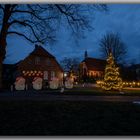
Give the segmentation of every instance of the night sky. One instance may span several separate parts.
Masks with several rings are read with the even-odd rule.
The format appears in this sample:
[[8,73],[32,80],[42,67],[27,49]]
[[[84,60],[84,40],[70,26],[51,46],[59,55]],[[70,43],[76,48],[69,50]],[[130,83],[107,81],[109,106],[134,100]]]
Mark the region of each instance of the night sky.
[[[101,54],[99,50],[99,42],[102,37],[108,32],[111,32],[118,33],[125,44],[126,44],[128,52],[126,58],[126,63],[130,63],[132,62],[136,63],[140,63],[140,4],[108,4],[109,10],[110,11],[106,12],[96,12],[93,21],[92,25],[93,23],[94,30],[90,32],[89,31],[85,31],[86,38],[84,39],[79,39],[78,44],[73,40],[72,40],[67,30],[63,28],[59,29],[59,31],[57,39],[58,40],[56,44],[50,45],[52,46],[48,45],[42,46],[44,47],[51,53],[55,56],[58,61],[59,61],[65,57],[78,57],[81,61],[84,57],[84,51],[87,50],[90,57],[100,58]],[[23,59],[34,49],[34,45],[21,38],[17,36],[9,36],[8,41],[7,54],[7,58],[5,59],[5,63],[9,63],[10,64],[18,62],[18,61]]]

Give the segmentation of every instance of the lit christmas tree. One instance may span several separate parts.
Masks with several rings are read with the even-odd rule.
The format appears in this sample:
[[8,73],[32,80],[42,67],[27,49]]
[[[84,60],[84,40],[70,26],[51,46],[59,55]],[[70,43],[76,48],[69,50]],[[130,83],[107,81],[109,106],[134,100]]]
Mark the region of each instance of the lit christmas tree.
[[105,70],[105,74],[104,79],[102,84],[102,88],[106,90],[121,90],[122,88],[122,79],[120,77],[119,68],[115,66],[114,57],[113,59],[112,53],[110,53],[108,58],[107,60],[107,64]]

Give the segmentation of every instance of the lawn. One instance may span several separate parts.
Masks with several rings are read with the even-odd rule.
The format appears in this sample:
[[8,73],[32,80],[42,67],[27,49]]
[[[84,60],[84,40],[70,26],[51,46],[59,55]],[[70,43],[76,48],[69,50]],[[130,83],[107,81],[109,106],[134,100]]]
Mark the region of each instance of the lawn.
[[68,136],[77,135],[92,135],[96,136],[107,135],[140,135],[140,105],[130,103],[108,102],[85,102],[83,101],[79,102],[51,101],[52,102],[46,101],[0,101],[0,135],[31,135],[59,136],[62,135]]
[[[140,88],[122,89],[121,93],[118,91],[106,91],[98,87],[75,87],[71,89],[66,89],[66,87],[63,94],[62,92],[62,94],[69,95],[85,95],[100,96],[118,96],[116,95],[121,96],[140,96]],[[0,91],[0,95],[4,93],[5,94],[9,94],[9,92],[11,96],[11,93],[24,94],[28,93],[29,94],[33,94],[31,93],[37,94],[35,93],[44,94],[61,94],[60,92],[60,89],[55,89],[57,90],[51,89],[44,89],[37,91],[38,90],[34,90],[20,91],[15,91],[11,92],[7,90]]]
[[76,94],[81,95],[88,95],[103,96],[111,96],[116,95],[114,96],[118,95],[121,96],[119,95],[126,96],[140,96],[140,88],[138,89],[123,89],[121,92],[121,93],[118,91],[107,91],[100,89],[102,88],[94,87],[84,87],[86,88],[80,87],[75,87],[75,88],[68,90],[66,88],[65,93],[67,94],[78,95]]

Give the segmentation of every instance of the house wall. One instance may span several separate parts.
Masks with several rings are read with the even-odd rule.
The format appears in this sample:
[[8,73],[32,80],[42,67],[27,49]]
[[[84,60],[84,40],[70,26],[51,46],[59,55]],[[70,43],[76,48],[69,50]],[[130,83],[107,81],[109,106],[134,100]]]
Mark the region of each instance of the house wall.
[[[41,77],[45,80],[51,81],[52,77],[56,77],[60,80],[64,79],[63,78],[63,72],[60,67],[55,58],[45,57],[34,55],[29,55],[28,57],[23,60],[23,61],[19,63],[21,64],[18,64],[18,71],[19,75],[20,75],[26,78],[28,82],[31,82],[34,77],[37,76]],[[46,72],[46,76],[44,77],[44,75]],[[45,79],[44,79],[45,77],[47,78]]]
[[88,69],[85,63],[84,62],[80,64],[80,77],[87,75],[87,76],[91,76],[97,78],[102,78],[104,75],[104,69],[103,71],[99,70],[101,71],[96,70],[92,70]]
[[80,66],[80,76],[87,75],[88,74],[88,70],[86,65],[83,61],[83,63],[80,63],[79,68]]

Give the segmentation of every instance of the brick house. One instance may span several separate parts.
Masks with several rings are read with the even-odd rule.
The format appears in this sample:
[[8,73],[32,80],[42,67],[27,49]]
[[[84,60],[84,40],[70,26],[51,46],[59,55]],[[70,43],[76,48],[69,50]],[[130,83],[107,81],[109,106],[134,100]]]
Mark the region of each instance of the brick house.
[[100,79],[103,78],[104,74],[104,72],[106,64],[106,60],[99,59],[95,58],[92,58],[87,56],[87,52],[85,52],[85,58],[80,64],[80,77],[92,77],[96,79]]
[[15,64],[13,64],[15,69],[16,66],[16,70],[14,72],[14,76],[13,81],[15,81],[15,78],[18,76],[22,76],[26,79],[26,83],[30,89],[31,87],[32,89],[32,82],[34,77],[39,77],[43,78],[43,86],[45,86],[51,79],[55,77],[59,79],[61,83],[63,80],[63,70],[57,61],[56,58],[45,49],[43,47],[36,45],[35,44],[35,49],[23,60],[22,60]]

